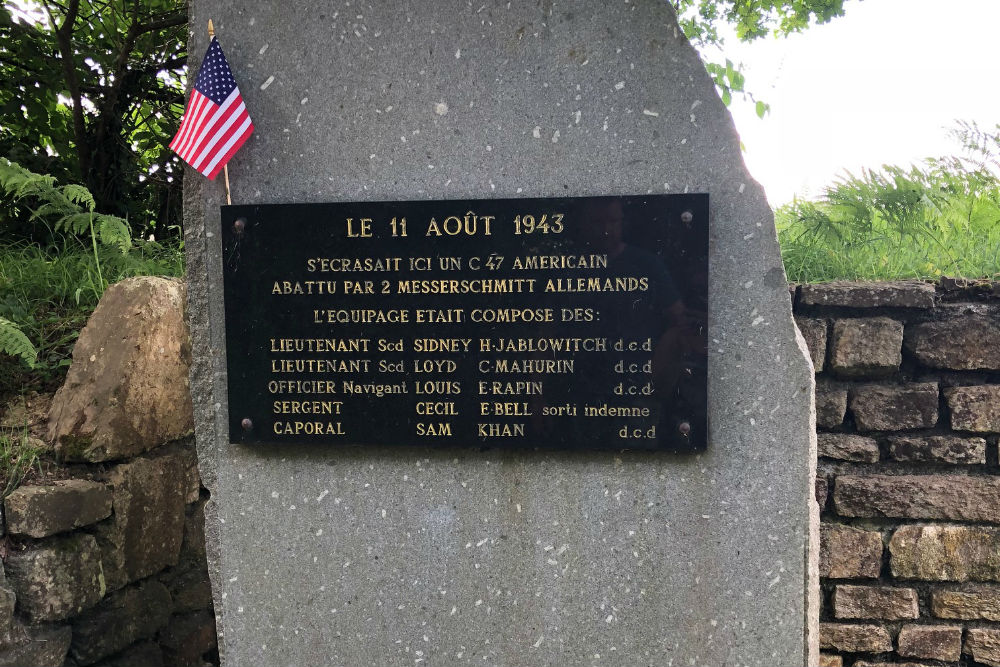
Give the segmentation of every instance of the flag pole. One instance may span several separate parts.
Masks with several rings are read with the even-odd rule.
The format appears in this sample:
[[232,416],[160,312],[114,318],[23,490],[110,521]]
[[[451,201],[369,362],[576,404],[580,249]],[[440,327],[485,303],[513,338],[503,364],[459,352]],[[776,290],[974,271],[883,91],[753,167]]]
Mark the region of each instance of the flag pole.
[[[230,185],[228,171],[228,163],[224,167],[224,176],[227,204],[227,205],[231,205],[231,200]],[[208,19],[208,33],[210,40],[214,37],[215,33],[214,27],[212,19]]]

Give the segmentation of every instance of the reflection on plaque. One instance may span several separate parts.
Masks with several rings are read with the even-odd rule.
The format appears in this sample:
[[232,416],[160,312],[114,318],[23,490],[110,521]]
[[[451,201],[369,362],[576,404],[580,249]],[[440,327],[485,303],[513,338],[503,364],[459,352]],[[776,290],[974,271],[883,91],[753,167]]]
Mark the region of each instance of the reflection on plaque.
[[576,449],[696,451],[706,446],[707,360],[708,194],[613,197],[225,206],[222,224],[230,435],[233,443],[281,442]]

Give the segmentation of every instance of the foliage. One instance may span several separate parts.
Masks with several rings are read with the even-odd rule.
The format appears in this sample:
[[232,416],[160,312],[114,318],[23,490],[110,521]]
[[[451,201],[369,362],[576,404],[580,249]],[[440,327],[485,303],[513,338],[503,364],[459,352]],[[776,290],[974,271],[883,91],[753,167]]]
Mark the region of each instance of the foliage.
[[[182,171],[166,140],[177,127],[183,104],[182,77],[186,62],[186,10],[184,0],[23,0],[0,7],[0,109],[0,154],[61,181],[82,183],[93,194],[94,208],[134,222],[137,236],[154,232],[163,237],[170,227],[180,224],[180,179]],[[0,218],[22,225],[8,225],[8,237],[37,236],[38,228],[26,224],[17,208],[0,209]]]
[[997,157],[1000,152],[1000,124],[990,133],[972,124],[962,124],[955,132],[967,155],[925,160],[924,165],[906,168],[887,165],[878,170],[866,170],[859,176],[849,174],[827,189],[819,202],[797,200],[777,210],[776,216],[782,253],[789,279],[800,283],[840,279],[934,278],[944,276],[1000,278],[1000,180]]
[[119,217],[95,212],[96,201],[87,188],[76,184],[58,186],[54,177],[34,173],[0,156],[0,187],[5,195],[14,202],[33,201],[39,204],[31,211],[30,220],[52,223],[51,231],[82,235],[87,234],[99,239],[105,245],[117,247],[124,254],[132,245],[129,227],[125,220]]
[[39,456],[43,452],[40,448],[34,445],[28,435],[27,428],[0,432],[0,490],[0,500],[4,499],[20,486],[29,473],[35,468],[40,472]]
[[[86,188],[74,184],[59,186],[52,177],[36,174],[0,157],[0,191],[6,198],[28,208],[32,220],[48,226],[52,237],[62,241],[44,246],[23,241],[0,245],[0,395],[19,388],[17,382],[48,384],[58,379],[69,362],[69,353],[79,330],[109,284],[134,275],[183,275],[183,266],[180,246],[166,246],[150,241],[132,240],[123,219],[94,212],[94,199]],[[35,374],[30,378],[26,376],[24,366],[34,366]],[[80,234],[88,235],[86,242],[80,239]]]
[[37,361],[33,370],[20,358],[0,354],[0,396],[30,389],[44,391],[56,388],[69,365],[73,344],[103,292],[102,283],[114,283],[131,276],[144,275],[183,276],[183,252],[178,246],[139,241],[124,255],[115,248],[99,247],[99,259],[103,274],[98,274],[92,248],[74,238],[65,237],[60,245],[41,247],[23,242],[10,245],[0,245],[0,316],[16,324],[37,351]]
[[701,52],[706,62],[706,68],[713,79],[725,104],[731,103],[733,93],[739,93],[754,102],[757,115],[762,118],[769,110],[769,105],[755,98],[745,87],[745,80],[740,68],[729,59],[719,62],[711,61],[706,53],[723,49],[725,40],[720,27],[726,24],[733,29],[738,40],[748,42],[770,35],[785,36],[802,31],[815,24],[824,24],[844,14],[844,0],[673,0],[672,4],[676,11],[682,30]]
[[681,21],[681,26],[688,38],[704,44],[721,45],[724,41],[718,32],[721,21],[730,24],[735,30],[737,38],[743,41],[752,41],[770,34],[784,36],[805,30],[815,23],[825,23],[844,14],[844,0],[674,0],[673,4]]
[[29,366],[33,368],[37,359],[37,351],[30,341],[17,325],[7,319],[0,317],[0,353],[21,357]]
[[723,102],[727,107],[731,104],[733,92],[742,93],[745,98],[752,99],[755,103],[755,111],[758,117],[762,119],[770,111],[770,106],[763,101],[753,99],[753,95],[745,89],[745,78],[742,72],[735,66],[731,60],[726,59],[724,65],[712,62],[706,62],[705,67],[715,83]]
[[959,122],[956,128],[952,131],[952,135],[964,149],[966,154],[962,160],[972,165],[976,169],[982,171],[992,171],[1000,174],[1000,125],[997,125],[994,131],[984,130],[974,123],[964,122]]
[[87,189],[77,184],[57,186],[54,177],[34,173],[4,158],[0,158],[0,188],[7,197],[16,203],[26,201],[39,203],[31,212],[30,219],[34,221],[52,222],[51,231],[79,236],[89,232],[98,279],[95,294],[102,294],[107,285],[101,273],[101,264],[97,243],[98,237],[103,245],[117,247],[122,254],[127,253],[132,244],[129,228],[123,219],[113,216],[94,212],[95,199]]

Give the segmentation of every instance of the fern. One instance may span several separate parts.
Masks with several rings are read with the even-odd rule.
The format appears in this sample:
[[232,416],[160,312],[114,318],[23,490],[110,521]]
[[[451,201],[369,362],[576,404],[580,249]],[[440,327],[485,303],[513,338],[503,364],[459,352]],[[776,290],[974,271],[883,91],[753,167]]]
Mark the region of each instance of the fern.
[[975,122],[963,122],[958,122],[958,127],[952,131],[952,136],[959,141],[968,154],[968,160],[981,170],[987,170],[1000,171],[1000,124],[996,125],[993,132],[981,129]]
[[83,204],[89,212],[93,212],[97,206],[91,193],[83,186],[74,184],[70,184],[63,187],[63,193],[69,201],[75,204]]
[[0,352],[14,356],[20,356],[30,367],[34,368],[37,358],[37,351],[25,334],[21,331],[19,327],[9,320],[0,317]]
[[84,212],[71,212],[62,216],[56,221],[55,226],[57,231],[68,231],[77,235],[82,235],[88,232],[94,216],[94,213]]
[[935,278],[944,275],[996,278],[1000,273],[1000,128],[995,133],[985,132],[974,125],[964,124],[955,133],[966,154],[925,160],[923,165],[906,167],[888,165],[876,170],[863,170],[859,177],[848,172],[826,190],[819,202],[796,200],[776,211],[783,256],[790,279],[801,281],[840,279]]
[[95,217],[101,243],[107,246],[117,247],[123,255],[130,249],[132,244],[129,228],[125,220],[120,217],[102,214],[97,214]]
[[89,235],[103,245],[115,248],[124,254],[133,246],[127,221],[119,217],[96,212],[96,203],[92,194],[83,185],[73,184],[59,186],[53,177],[29,171],[20,165],[5,158],[0,158],[0,188],[6,196],[16,202],[23,202],[31,209],[31,220],[52,222],[55,231],[71,233],[77,235]]
[[[97,212],[95,199],[87,188],[78,184],[58,185],[54,177],[35,173],[6,158],[0,158],[0,196],[22,205],[30,210],[30,219],[50,225],[54,231],[88,238],[96,279],[89,283],[88,288],[97,299],[107,286],[102,267],[102,258],[97,244],[115,249],[124,258],[133,246],[128,223],[122,218]],[[36,367],[38,354],[31,341],[17,324],[0,316],[0,353],[20,357],[32,368]],[[77,301],[83,287],[77,286]]]

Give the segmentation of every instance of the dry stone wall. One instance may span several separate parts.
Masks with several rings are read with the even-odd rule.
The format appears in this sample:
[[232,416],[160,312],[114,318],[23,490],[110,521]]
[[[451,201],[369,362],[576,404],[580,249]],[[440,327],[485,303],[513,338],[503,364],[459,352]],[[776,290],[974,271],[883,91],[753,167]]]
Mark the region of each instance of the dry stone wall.
[[[806,285],[793,289],[796,316],[817,370],[818,469],[816,495],[822,511],[821,544],[822,607],[821,667],[1000,667],[1000,284],[936,284],[916,283]],[[16,406],[0,422],[42,434],[66,462],[54,474],[16,489],[3,502],[4,553],[0,581],[0,666],[199,667],[216,661],[216,638],[204,534],[205,489],[201,488],[192,438],[186,373],[190,355],[183,322],[184,286],[174,281],[138,279],[111,290],[80,338],[67,386],[47,411]]]
[[203,512],[208,493],[201,488],[193,440],[188,378],[190,347],[184,313],[185,289],[181,281],[137,277],[110,287],[77,342],[67,380],[47,410],[23,402],[0,416],[8,428],[29,430],[61,462],[9,494],[3,501],[3,566],[0,575],[0,667],[200,667],[217,662],[212,594],[206,564]]
[[1000,427],[1000,284],[947,280],[937,285],[922,282],[804,285],[793,289],[796,319],[810,349],[817,376],[816,401],[819,457],[816,495],[821,508],[821,665],[825,667],[881,667],[891,665],[915,667],[1000,667],[1000,467],[997,462]]

